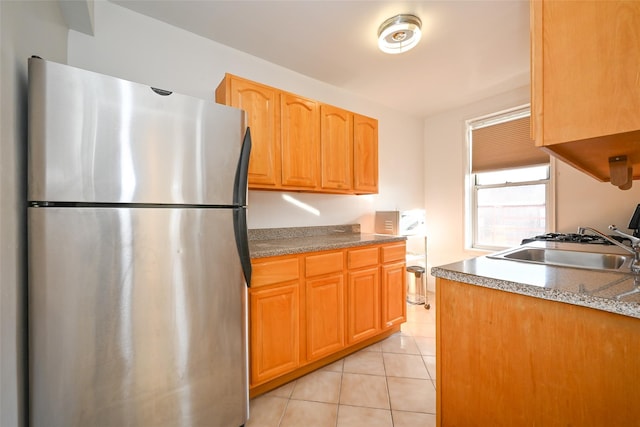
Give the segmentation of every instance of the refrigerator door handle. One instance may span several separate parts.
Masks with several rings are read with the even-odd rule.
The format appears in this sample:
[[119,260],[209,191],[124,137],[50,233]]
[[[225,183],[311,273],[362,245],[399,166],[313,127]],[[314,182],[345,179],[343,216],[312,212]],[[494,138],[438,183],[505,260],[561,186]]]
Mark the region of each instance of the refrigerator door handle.
[[251,146],[251,141],[250,128],[247,127],[242,146],[238,166],[236,172],[234,187],[233,202],[234,206],[246,206],[247,202],[248,176],[248,171]]
[[240,258],[241,264],[247,287],[250,287],[252,271],[248,235],[247,231],[246,212],[246,208],[234,208],[233,211],[234,227],[234,231],[238,253]]

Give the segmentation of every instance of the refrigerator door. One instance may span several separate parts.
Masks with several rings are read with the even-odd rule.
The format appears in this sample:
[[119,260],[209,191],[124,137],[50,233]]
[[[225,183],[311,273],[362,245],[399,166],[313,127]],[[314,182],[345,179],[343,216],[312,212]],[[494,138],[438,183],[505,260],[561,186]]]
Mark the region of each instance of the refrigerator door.
[[234,184],[241,155],[242,140],[247,130],[244,111],[200,99],[159,90],[140,84],[36,58],[29,58],[29,151],[28,200],[53,202],[190,204],[227,206],[234,205]]
[[29,362],[30,425],[34,427],[140,427],[233,427],[245,424],[248,411],[246,320],[246,291],[239,259],[234,246],[233,209],[115,208],[50,208],[29,208]]

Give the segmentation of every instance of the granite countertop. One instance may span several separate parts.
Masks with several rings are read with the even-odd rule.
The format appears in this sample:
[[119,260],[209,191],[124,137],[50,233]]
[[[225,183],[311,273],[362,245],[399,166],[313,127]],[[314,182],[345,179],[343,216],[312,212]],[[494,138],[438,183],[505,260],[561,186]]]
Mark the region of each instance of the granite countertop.
[[[433,268],[430,271],[433,276],[460,282],[561,302],[583,306],[633,317],[640,318],[640,292],[618,298],[621,294],[633,290],[636,282],[640,285],[640,278],[632,273],[552,266],[525,262],[491,258],[487,255]],[[614,246],[601,246],[599,251],[605,250],[609,253],[629,254],[625,251]],[[544,242],[534,242],[526,246],[559,248],[558,243]],[[567,245],[576,245],[568,243],[560,247],[567,250]],[[596,251],[592,248],[577,250]]]
[[406,236],[385,235],[361,233],[359,224],[352,224],[348,225],[304,227],[257,229],[249,229],[249,246],[251,258],[261,258],[280,255],[284,255],[360,246],[382,243],[387,243],[406,240]]

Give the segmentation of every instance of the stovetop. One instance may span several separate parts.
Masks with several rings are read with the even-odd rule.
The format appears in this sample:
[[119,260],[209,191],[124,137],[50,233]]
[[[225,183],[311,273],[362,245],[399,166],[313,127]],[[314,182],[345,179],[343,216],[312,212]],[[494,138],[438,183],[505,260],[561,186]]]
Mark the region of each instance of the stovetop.
[[[566,234],[564,233],[547,233],[545,234],[523,239],[521,243],[524,244],[536,241],[551,241],[575,243],[597,244],[613,245],[602,237],[595,235],[571,233]],[[622,243],[627,239],[621,236],[614,235],[610,237]]]

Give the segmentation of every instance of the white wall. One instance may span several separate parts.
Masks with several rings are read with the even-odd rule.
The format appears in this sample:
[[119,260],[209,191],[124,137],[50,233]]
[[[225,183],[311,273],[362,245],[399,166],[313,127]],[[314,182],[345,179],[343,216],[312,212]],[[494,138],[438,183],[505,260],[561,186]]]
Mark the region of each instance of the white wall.
[[373,211],[378,210],[420,208],[423,203],[422,160],[423,156],[422,133],[423,121],[377,105],[331,86],[161,22],[136,13],[108,2],[95,2],[95,37],[70,30],[68,60],[71,65],[194,96],[213,99],[215,89],[227,72],[379,119],[379,164],[380,190],[378,195],[369,196],[321,195],[298,193],[287,193],[321,211],[319,216],[307,213],[284,201],[280,192],[251,191],[249,198],[249,228],[260,228],[353,223],[362,223],[364,231],[373,231]]
[[[530,102],[529,87],[523,87],[460,108],[448,111],[426,118],[424,134],[425,148],[425,205],[427,220],[428,252],[428,268],[486,254],[486,252],[465,250],[464,245],[464,225],[466,156],[465,121],[471,119],[526,104]],[[605,231],[608,224],[615,224],[625,231],[635,206],[640,203],[640,183],[636,182],[630,191],[622,191],[608,183],[601,183],[557,160],[555,177],[556,205],[556,231],[567,233],[576,232],[578,226],[590,226]],[[435,279],[429,275],[429,288],[433,289]]]
[[25,172],[26,156],[26,128],[27,58],[33,54],[64,62],[66,57],[66,47],[67,29],[63,22],[57,2],[45,1],[12,1],[2,0],[0,4],[0,32],[1,48],[0,81],[0,200],[0,403],[0,427],[26,426],[25,414],[26,404],[26,327],[25,237],[26,229],[25,221],[26,179]]

